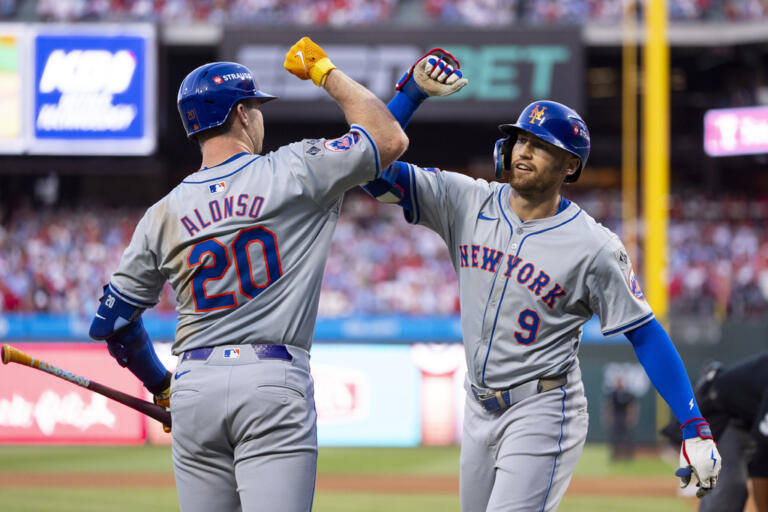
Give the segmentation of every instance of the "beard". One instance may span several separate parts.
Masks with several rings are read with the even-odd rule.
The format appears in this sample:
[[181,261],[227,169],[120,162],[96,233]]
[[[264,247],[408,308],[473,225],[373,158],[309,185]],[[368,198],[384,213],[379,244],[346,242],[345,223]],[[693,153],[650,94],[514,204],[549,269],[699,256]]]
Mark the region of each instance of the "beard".
[[558,185],[555,177],[543,176],[539,170],[531,172],[525,172],[519,171],[513,168],[504,175],[512,188],[522,195],[540,194]]

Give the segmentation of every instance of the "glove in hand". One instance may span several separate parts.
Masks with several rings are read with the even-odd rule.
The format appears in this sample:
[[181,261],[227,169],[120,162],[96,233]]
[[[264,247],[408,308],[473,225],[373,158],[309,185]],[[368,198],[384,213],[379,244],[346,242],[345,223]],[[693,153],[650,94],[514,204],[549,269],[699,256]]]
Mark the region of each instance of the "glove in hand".
[[[170,384],[166,389],[159,393],[153,394],[153,400],[156,405],[160,405],[170,411],[170,397],[171,389]],[[164,432],[169,433],[171,432],[171,427],[164,424],[163,427]]]
[[707,494],[716,484],[722,466],[721,458],[714,441],[710,438],[695,437],[683,440],[680,455],[680,467],[675,473],[680,479],[680,487],[685,488],[690,484],[692,477],[696,477],[696,484],[698,488],[696,495],[700,498]]
[[433,48],[417,61],[401,79],[396,86],[396,90],[401,90],[405,84],[412,77],[420,89],[429,96],[448,96],[457,92],[467,85],[468,81],[462,74],[459,61],[448,52],[440,48]]
[[336,67],[328,57],[323,49],[309,38],[305,36],[292,46],[286,55],[284,66],[286,70],[303,80],[311,79],[316,86],[324,87],[329,72]]

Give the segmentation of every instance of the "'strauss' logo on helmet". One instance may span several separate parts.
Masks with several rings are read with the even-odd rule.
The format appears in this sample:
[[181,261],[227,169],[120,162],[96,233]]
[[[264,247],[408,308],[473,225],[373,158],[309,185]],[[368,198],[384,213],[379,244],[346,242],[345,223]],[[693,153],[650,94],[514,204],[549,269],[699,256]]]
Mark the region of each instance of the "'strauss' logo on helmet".
[[536,105],[529,115],[529,121],[532,125],[538,121],[540,125],[544,118],[544,113],[547,108],[548,107],[544,106]]

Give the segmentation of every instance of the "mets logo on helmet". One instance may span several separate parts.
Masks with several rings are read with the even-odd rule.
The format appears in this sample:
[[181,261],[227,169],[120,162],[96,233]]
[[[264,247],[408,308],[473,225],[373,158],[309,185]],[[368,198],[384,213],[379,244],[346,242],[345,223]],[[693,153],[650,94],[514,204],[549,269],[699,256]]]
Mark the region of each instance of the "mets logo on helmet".
[[328,140],[324,143],[325,148],[331,151],[339,152],[346,151],[350,149],[359,142],[360,138],[359,134],[355,132],[350,132],[339,138]]
[[546,106],[541,106],[537,104],[534,108],[529,115],[529,123],[533,124],[534,123],[539,122],[540,125],[544,118],[544,113],[547,108]]

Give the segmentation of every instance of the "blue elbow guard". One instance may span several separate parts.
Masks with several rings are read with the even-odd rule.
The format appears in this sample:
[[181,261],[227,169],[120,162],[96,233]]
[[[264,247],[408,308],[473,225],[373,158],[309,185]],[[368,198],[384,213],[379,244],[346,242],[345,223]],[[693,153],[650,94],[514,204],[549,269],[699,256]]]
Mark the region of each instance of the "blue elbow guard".
[[158,359],[140,316],[143,310],[126,302],[110,291],[109,286],[105,286],[104,294],[100,300],[100,305],[90,327],[89,335],[95,340],[106,340],[109,352],[122,367],[127,367],[136,377],[140,379],[150,392],[159,393],[166,389],[170,384],[170,374]]
[[412,210],[411,202],[405,189],[402,184],[407,187],[409,182],[409,177],[408,164],[404,162],[396,161],[384,170],[381,177],[360,186],[363,190],[376,199],[381,202],[392,203],[397,203],[406,210]]
[[381,202],[392,203],[398,203],[404,198],[405,194],[403,188],[397,184],[398,168],[397,161],[384,170],[380,177],[361,186],[361,188],[374,198]]
[[104,285],[104,295],[100,299],[100,305],[91,324],[89,333],[90,337],[96,340],[105,340],[118,330],[126,326],[138,318],[144,310],[128,303],[123,300],[116,294],[111,291],[109,285]]

